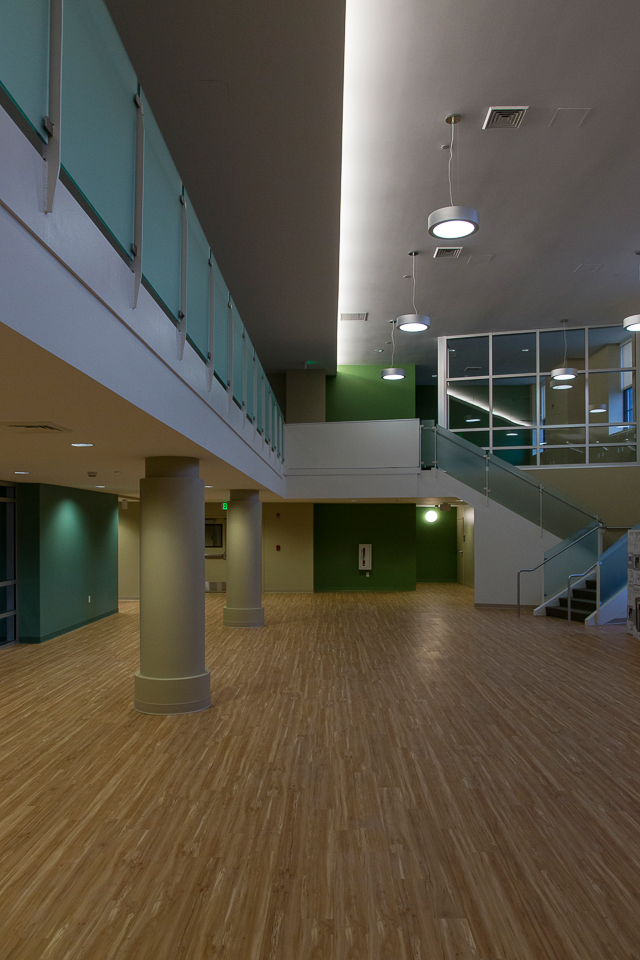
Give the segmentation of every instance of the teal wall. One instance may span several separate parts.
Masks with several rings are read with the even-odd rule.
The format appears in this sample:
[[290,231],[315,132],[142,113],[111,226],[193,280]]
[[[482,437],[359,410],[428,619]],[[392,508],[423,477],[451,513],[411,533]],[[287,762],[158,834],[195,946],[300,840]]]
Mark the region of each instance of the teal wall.
[[118,498],[114,495],[44,484],[19,484],[18,489],[18,522],[17,526],[19,637],[21,642],[33,643],[42,642],[118,611]]
[[[391,590],[408,591],[416,588],[416,531],[415,508],[414,504],[314,504],[314,588],[315,592],[364,590],[377,591]],[[372,543],[372,570],[369,577],[358,569],[358,547],[360,543]]]
[[423,506],[415,509],[416,537],[416,577],[418,582],[457,582],[457,510],[454,506],[450,511],[440,511],[437,507],[438,519],[431,524],[424,519],[427,509],[434,509]]
[[415,418],[415,366],[405,366],[406,376],[403,380],[393,381],[382,380],[381,373],[384,365],[338,365],[336,376],[328,376],[326,383],[326,421],[333,421],[402,419]]

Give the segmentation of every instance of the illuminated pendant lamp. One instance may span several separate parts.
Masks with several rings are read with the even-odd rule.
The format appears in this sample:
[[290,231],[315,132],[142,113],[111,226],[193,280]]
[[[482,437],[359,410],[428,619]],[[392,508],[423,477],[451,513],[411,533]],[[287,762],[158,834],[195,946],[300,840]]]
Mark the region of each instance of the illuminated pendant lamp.
[[[558,381],[567,381],[576,379],[578,372],[577,368],[567,366],[567,344],[566,325],[568,321],[566,319],[561,321],[563,325],[564,333],[564,353],[562,366],[557,368],[552,369],[551,374],[553,380]],[[572,385],[565,384],[562,386],[555,385],[552,389],[570,389]]]
[[412,251],[408,254],[412,257],[413,303],[413,314],[404,315],[397,318],[397,324],[399,329],[405,332],[420,332],[430,327],[430,317],[423,315],[418,315],[415,300],[416,289],[415,266],[415,259],[418,255],[420,251]]
[[[626,317],[623,321],[623,327],[630,332],[636,332],[640,331],[640,314],[637,314]],[[640,278],[640,270],[639,272],[639,280]]]
[[393,366],[395,350],[395,328],[397,321],[392,319],[390,322],[392,326],[392,355],[391,366],[381,370],[381,378],[387,380],[400,380],[405,378],[406,374],[404,368],[398,368]]
[[460,121],[461,115],[453,114],[446,118],[446,122],[451,125],[451,137],[449,151],[448,173],[450,200],[450,205],[434,211],[428,217],[428,230],[430,235],[442,239],[457,239],[472,235],[479,230],[479,219],[477,211],[472,208],[453,204],[451,169],[454,141],[454,133],[455,125]]

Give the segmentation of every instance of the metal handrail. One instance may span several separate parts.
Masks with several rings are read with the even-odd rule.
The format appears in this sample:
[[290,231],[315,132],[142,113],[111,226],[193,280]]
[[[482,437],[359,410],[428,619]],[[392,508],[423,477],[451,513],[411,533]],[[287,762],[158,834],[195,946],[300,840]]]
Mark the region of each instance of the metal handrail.
[[582,574],[570,574],[567,581],[567,598],[568,604],[567,608],[568,612],[567,617],[569,624],[571,620],[571,580],[576,577],[578,583],[587,577],[595,567],[596,569],[596,624],[598,623],[600,600],[600,569],[601,561],[599,558],[589,569]]
[[[523,568],[517,572],[517,617],[520,618],[520,577],[522,572],[534,572],[551,560],[559,556],[575,544],[580,542],[587,537],[592,535],[598,528],[593,528],[585,533],[580,537],[565,546],[562,550],[550,557],[545,558],[542,562],[533,568]],[[605,526],[599,522],[599,529]]]

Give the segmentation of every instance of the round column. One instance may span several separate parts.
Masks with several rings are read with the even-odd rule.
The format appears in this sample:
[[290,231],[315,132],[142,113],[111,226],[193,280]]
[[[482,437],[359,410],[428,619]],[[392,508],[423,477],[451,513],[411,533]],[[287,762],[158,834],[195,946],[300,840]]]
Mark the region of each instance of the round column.
[[264,609],[261,604],[262,596],[262,508],[257,490],[232,490],[227,511],[227,578],[226,605],[223,612],[223,623],[228,626],[245,627],[259,627],[264,625]]
[[145,479],[140,481],[140,669],[135,675],[135,708],[142,713],[162,715],[192,713],[211,706],[209,671],[205,668],[204,649],[204,481],[199,479],[199,461],[193,458],[173,457],[151,457],[146,459]]

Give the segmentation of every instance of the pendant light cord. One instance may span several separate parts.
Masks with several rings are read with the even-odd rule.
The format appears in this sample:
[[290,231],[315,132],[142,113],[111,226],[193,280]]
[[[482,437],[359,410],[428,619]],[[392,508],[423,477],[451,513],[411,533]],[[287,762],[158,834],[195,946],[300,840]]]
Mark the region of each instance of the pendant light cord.
[[564,352],[563,367],[567,367],[567,344],[566,325],[567,321],[563,319],[564,341]]
[[415,316],[417,313],[415,297],[416,291],[415,263],[416,259],[416,255],[415,252],[412,256],[412,268],[413,290],[413,310]]
[[448,176],[450,196],[450,200],[451,206],[453,206],[452,185],[452,174],[451,170],[453,153],[455,124],[453,121],[451,124],[451,134],[449,154],[448,169]]
[[394,364],[395,344],[395,333],[396,321],[392,319],[391,323],[392,327],[392,350],[391,367],[393,368]]

